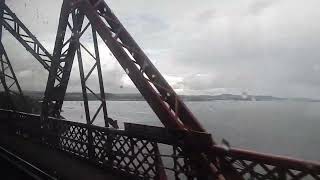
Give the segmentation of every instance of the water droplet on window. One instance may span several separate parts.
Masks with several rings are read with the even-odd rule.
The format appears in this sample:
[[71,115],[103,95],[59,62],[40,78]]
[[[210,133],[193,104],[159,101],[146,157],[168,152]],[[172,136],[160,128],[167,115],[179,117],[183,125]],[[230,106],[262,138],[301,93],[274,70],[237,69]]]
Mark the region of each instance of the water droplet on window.
[[221,146],[224,150],[229,151],[230,149],[230,147],[226,146],[228,145],[222,144],[222,146]]
[[223,148],[227,151],[231,150],[230,149],[230,144],[227,140],[223,139],[222,140],[221,144],[222,142],[222,148]]

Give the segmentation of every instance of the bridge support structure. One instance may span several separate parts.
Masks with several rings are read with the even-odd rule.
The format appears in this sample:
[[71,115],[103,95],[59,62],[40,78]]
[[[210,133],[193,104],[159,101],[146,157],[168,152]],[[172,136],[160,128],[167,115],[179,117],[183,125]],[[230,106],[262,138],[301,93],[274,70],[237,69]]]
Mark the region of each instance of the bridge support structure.
[[[225,149],[217,145],[201,124],[183,102],[164,78],[107,5],[104,0],[63,0],[53,54],[49,53],[36,38],[6,5],[4,0],[0,0],[1,6],[1,32],[3,26],[38,60],[49,73],[40,116],[17,112],[0,110],[0,119],[12,120],[12,122],[6,121],[11,133],[18,136],[72,155],[101,167],[133,175],[141,179],[166,179],[170,177],[177,179],[217,179],[221,180],[254,178],[277,179],[298,179],[305,176],[309,176],[320,180],[320,165],[313,163],[307,163],[253,153],[235,149]],[[99,43],[105,44],[163,124],[164,128],[130,124],[125,124],[125,130],[119,130],[117,122],[108,116],[99,47]],[[78,62],[86,119],[86,124],[70,122],[63,119],[61,112],[75,58]],[[6,77],[10,77],[14,81],[12,85],[16,85],[22,96],[22,92],[10,62],[1,43],[0,44],[1,62],[0,79],[7,93],[10,94],[11,85],[8,86]],[[88,95],[90,92],[101,104],[91,115]],[[96,70],[98,86],[98,94],[89,86],[88,80],[93,75]],[[89,33],[93,40],[93,51],[85,45],[86,41],[82,39],[84,33]],[[94,122],[102,111],[105,127],[95,127]],[[93,59],[93,65],[86,71],[84,51]],[[169,146],[173,154],[162,154],[162,148]],[[173,167],[168,167],[165,162],[169,159]],[[261,173],[261,168],[267,173]],[[99,36],[102,41],[98,41]],[[171,172],[171,176],[166,173]]]
[[[54,61],[52,63],[47,83],[42,109],[42,119],[45,121],[50,115],[54,117],[59,117],[67,88],[73,63],[75,58],[75,53],[77,56],[81,82],[86,120],[86,124],[92,124],[102,109],[103,119],[107,128],[110,124],[113,128],[118,128],[117,122],[108,117],[106,104],[106,100],[103,81],[97,37],[95,29],[92,26],[92,35],[94,48],[94,52],[92,52],[81,42],[81,38],[91,25],[90,21],[83,27],[84,19],[84,14],[74,5],[72,1],[64,1],[62,5],[55,45],[53,56]],[[99,93],[96,93],[88,86],[87,81],[96,69],[98,75]],[[95,111],[94,116],[90,115],[90,110],[88,100],[88,91],[100,102],[100,106]],[[94,61],[94,64],[86,74],[83,64],[82,50],[89,54]],[[57,84],[57,77],[61,77],[62,81]],[[62,71],[59,71],[59,66],[62,67]],[[67,33],[69,29],[70,33],[68,35]]]
[[[98,45],[96,33],[100,36],[102,40],[109,49],[153,110],[165,127],[170,128],[191,131],[205,132],[205,130],[162,76],[124,27],[104,1],[86,0],[81,1],[71,0],[64,0],[62,5],[52,64],[49,75],[44,98],[41,119],[45,122],[48,118],[50,114],[50,104],[53,104],[53,113],[54,117],[59,117],[60,112],[70,76],[71,67],[75,56],[75,51],[77,51],[85,109],[87,123],[91,124],[102,107],[104,110],[105,126],[111,125],[116,128],[115,123],[112,119],[107,117],[104,99],[92,119],[90,118],[87,95],[87,89],[90,90],[86,85],[86,80],[91,71],[85,78],[84,74],[80,47],[83,47],[88,53],[88,50],[81,44],[79,39],[88,26],[84,26],[84,30],[82,30],[83,18],[87,18],[92,30],[92,35],[94,40],[95,56],[89,53],[100,64]],[[195,154],[190,151],[191,160],[196,164],[195,169],[212,173],[216,173],[218,170],[207,158],[204,154]],[[62,83],[55,85],[55,79],[59,74],[57,68],[59,64],[63,67],[62,76]],[[71,29],[71,37],[67,40],[65,36],[67,26]],[[64,55],[62,49],[69,43],[69,48],[64,52],[68,53],[65,58],[61,57]],[[101,71],[99,77],[100,91],[103,87]],[[70,13],[72,15],[73,27],[68,21]],[[98,72],[100,68],[98,64]]]
[[[47,122],[51,124],[50,129],[42,130],[39,128],[41,125],[40,116],[36,115],[5,110],[0,110],[0,128],[7,126],[6,131],[10,132],[3,135],[4,131],[0,131],[0,137],[7,136],[10,134],[10,139],[15,138],[16,140],[11,142],[7,140],[8,138],[0,138],[0,143],[5,139],[11,147],[18,141],[22,141],[25,143],[34,143],[38,145],[42,145],[41,149],[45,148],[57,150],[64,154],[68,154],[78,160],[81,160],[100,169],[112,170],[116,174],[128,176],[138,179],[151,179],[158,180],[173,179],[177,180],[186,179],[194,180],[198,179],[220,179],[214,174],[204,174],[200,171],[194,171],[193,167],[194,165],[186,149],[190,151],[207,154],[208,160],[214,164],[219,164],[218,168],[218,172],[224,175],[225,179],[229,180],[240,179],[263,179],[286,180],[300,180],[305,179],[316,180],[320,180],[320,164],[316,162],[303,161],[286,157],[277,156],[233,148],[228,149],[218,145],[212,145],[211,140],[211,134],[194,132],[126,123],[123,130],[67,121],[50,117]],[[58,172],[66,175],[65,168],[58,168]],[[54,163],[46,161],[46,167]],[[231,176],[235,174],[232,170],[236,170],[237,176]],[[192,145],[186,139],[192,139]],[[19,148],[18,151],[24,151],[24,148]],[[227,166],[220,162],[227,162]],[[36,158],[33,158],[34,161],[40,161]],[[28,153],[34,156],[34,152]],[[57,142],[55,137],[59,137]],[[89,140],[91,135],[92,142]]]

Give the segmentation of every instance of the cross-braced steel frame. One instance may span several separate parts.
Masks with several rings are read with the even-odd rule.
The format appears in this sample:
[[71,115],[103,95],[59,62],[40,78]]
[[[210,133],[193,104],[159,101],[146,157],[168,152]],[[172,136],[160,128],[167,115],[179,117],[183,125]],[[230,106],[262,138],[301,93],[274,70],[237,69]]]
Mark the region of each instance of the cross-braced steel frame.
[[[94,51],[93,53],[84,45],[80,42],[80,36],[79,39],[77,51],[77,56],[79,67],[83,97],[85,111],[87,124],[92,124],[95,120],[102,109],[103,116],[105,125],[108,128],[109,124],[113,127],[118,128],[117,122],[109,117],[108,116],[106,103],[106,99],[103,81],[100,58],[98,41],[97,38],[97,34],[94,28],[92,26],[91,31],[91,32],[93,40]],[[99,90],[100,91],[98,94],[93,91],[88,85],[87,82],[94,71],[96,71],[98,76]],[[91,69],[85,74],[83,63],[82,52],[81,48],[85,51],[90,55],[94,62],[93,66],[89,68]],[[90,114],[90,110],[88,100],[88,91],[94,96],[95,100],[100,102],[100,105],[92,117]],[[88,23],[86,27],[91,24],[88,21]]]
[[[91,28],[94,47],[94,52],[91,52],[80,40],[83,35],[89,28],[91,24],[89,21],[85,26],[83,26],[84,20],[84,14],[76,7],[71,5],[69,1],[64,1],[62,6],[54,51],[52,65],[50,70],[45,93],[45,96],[42,107],[42,120],[45,121],[50,116],[59,117],[63,103],[67,88],[73,63],[77,54],[82,89],[86,120],[87,124],[92,124],[102,109],[104,119],[106,128],[110,125],[113,127],[118,128],[117,122],[108,117],[107,113],[106,100],[103,82],[102,72],[101,68],[99,50],[96,31],[92,26]],[[99,93],[95,93],[88,85],[87,82],[95,69],[98,73]],[[87,74],[85,73],[83,63],[82,51],[88,53],[95,62]],[[90,110],[88,100],[88,91],[100,102],[100,106],[96,109],[94,115],[90,114]],[[59,82],[57,77],[60,77],[61,81]],[[60,66],[62,70],[58,70]],[[70,31],[70,33],[66,32]]]
[[[52,62],[46,88],[41,117],[44,124],[51,115],[59,117],[67,87],[74,58],[77,53],[83,93],[87,123],[91,123],[95,119],[97,112],[94,116],[92,121],[90,117],[88,105],[87,90],[94,94],[86,85],[86,81],[93,70],[97,66],[99,78],[100,89],[103,88],[98,47],[96,33],[98,34],[109,49],[143,96],[164,125],[165,127],[177,129],[204,132],[205,130],[163,77],[143,51],[134,40],[111,10],[103,0],[64,0],[62,5]],[[215,165],[209,162],[207,157],[203,154],[189,152],[191,159],[198,171],[203,171],[205,175],[209,172],[216,173],[217,169]],[[95,55],[89,52],[80,42],[81,37],[89,25],[91,25],[95,51]],[[96,62],[87,75],[84,75],[81,51],[81,47],[91,55]],[[106,126],[116,124],[109,118],[106,119]],[[102,98],[102,103],[96,112],[105,107],[104,98]],[[61,82],[57,84],[56,81],[58,75],[62,75]],[[83,27],[83,22],[85,17],[88,19],[89,23]],[[67,27],[72,31],[68,38],[66,36]],[[63,69],[60,74],[58,70],[59,64]],[[106,111],[104,111],[105,118],[107,116]],[[67,46],[65,51],[62,50]]]
[[[42,106],[42,112],[38,121],[34,115],[9,112],[19,121],[25,117],[29,120],[22,122],[28,124],[37,121],[37,125],[30,127],[37,132],[45,133],[39,137],[43,143],[54,145],[58,148],[71,148],[71,152],[100,163],[101,159],[107,157],[109,164],[118,163],[129,167],[133,165],[137,169],[127,169],[126,171],[145,177],[153,176],[157,179],[167,179],[164,169],[175,171],[175,179],[180,179],[179,175],[184,174],[189,179],[244,179],[248,177],[260,179],[301,179],[307,176],[319,179],[319,166],[315,164],[302,162],[235,149],[228,150],[215,144],[209,135],[166,81],[103,0],[63,0],[53,54],[49,53],[21,21],[6,5],[4,0],[0,0],[0,41],[2,34],[2,26],[16,38],[42,65],[49,73],[45,94]],[[116,122],[108,116],[101,64],[98,36],[102,39],[103,43],[107,46],[156,114],[167,129],[148,128],[136,126],[123,131],[114,129],[118,127]],[[63,121],[60,114],[71,73],[73,62],[76,57],[78,62],[87,125]],[[23,98],[21,89],[1,41],[0,43],[0,80],[9,98],[11,93],[17,93]],[[181,148],[174,148],[173,159],[173,168],[165,167],[162,161],[157,142],[171,142],[176,136],[169,138],[168,134],[173,129],[179,140],[172,145],[180,144]],[[95,97],[100,102],[100,106],[91,115],[88,100],[89,93]],[[111,126],[115,128],[103,128],[91,125],[102,111],[106,127]],[[89,85],[88,80],[96,72],[98,78],[99,92],[95,92]],[[81,38],[85,33],[89,33],[93,41],[93,52]],[[138,167],[142,167],[144,162],[149,166],[142,175],[138,173]],[[88,68],[85,63],[88,59],[83,53],[88,54],[94,64]],[[153,162],[149,162],[143,148],[152,154]],[[122,152],[126,152],[118,157],[106,149]],[[149,133],[150,143],[136,137],[145,137]],[[205,146],[199,141],[203,135],[206,137]],[[39,128],[47,128],[48,131],[39,131]],[[142,147],[137,146],[138,141],[142,141]],[[124,160],[128,155],[132,162]],[[181,158],[185,158],[184,165],[181,164]],[[21,130],[30,126],[24,124]],[[197,150],[199,144],[204,150]],[[151,144],[154,149],[147,149]],[[62,147],[56,144],[63,142]],[[138,159],[141,152],[142,159]],[[11,90],[15,86],[16,91]],[[181,133],[186,135],[180,137]]]
[[[162,122],[167,127],[182,129],[187,129],[197,131],[205,131],[204,129],[174,91],[138,45],[124,27],[104,1],[85,0],[81,1],[75,0],[65,0],[62,6],[59,23],[53,58],[45,94],[43,109],[43,116],[46,120],[50,104],[54,104],[55,116],[59,115],[68,82],[73,61],[77,49],[76,47],[83,31],[82,26],[84,15],[88,20],[93,28],[100,36],[141,93]],[[72,29],[71,37],[66,38],[65,33],[67,28]],[[55,79],[62,73],[62,83],[57,85]],[[69,44],[70,47],[66,49],[67,57],[62,57],[65,53],[61,50]],[[73,26],[68,20],[70,15],[78,20],[72,20]],[[58,65],[62,65],[64,70],[60,73],[58,71]],[[85,75],[82,81],[83,83],[86,79]],[[74,26],[76,23],[79,26]],[[81,63],[81,57],[79,62]]]
[[0,24],[0,81],[8,99],[8,108],[10,108],[15,109],[16,107],[15,103],[13,99],[12,95],[14,95],[22,100],[21,103],[26,103],[20,86],[12,66],[8,56],[2,43],[2,32],[3,20],[4,12],[3,8],[5,4],[4,1],[0,1],[0,15],[1,19]]
[[[36,38],[18,18],[6,5],[4,0],[0,0],[0,15],[1,19],[0,40],[2,35],[2,26],[16,38],[42,65],[49,73],[45,94],[42,105],[42,111],[40,116],[41,128],[58,128],[50,122],[50,116],[56,117],[54,124],[69,124],[61,120],[61,110],[68,85],[74,60],[78,61],[87,127],[88,144],[94,144],[96,140],[93,135],[98,135],[91,126],[100,113],[102,113],[106,127],[114,127],[110,129],[105,127],[105,130],[118,132],[114,128],[118,128],[117,122],[108,116],[101,64],[98,37],[100,37],[138,89],[165,127],[188,133],[203,133],[205,130],[153,64],[127,31],[105,2],[104,0],[63,0],[53,54],[46,50]],[[194,151],[186,147],[197,144],[190,136],[185,136],[183,140],[183,146],[179,151],[183,152],[190,164],[189,170],[197,172],[197,179],[243,179],[247,173],[252,177],[283,177],[286,173],[295,178],[308,175],[319,178],[318,174],[305,173],[309,170],[304,169],[296,174],[292,174],[292,169],[274,168],[269,166],[277,166],[281,159],[276,162],[270,161],[273,157],[267,157],[242,151],[234,150],[227,151],[217,146],[214,141],[210,138],[205,152]],[[23,96],[22,92],[8,57],[0,41],[0,80],[8,96],[12,93],[17,93]],[[88,99],[89,94],[96,98],[101,104],[91,115]],[[89,86],[88,79],[97,73],[98,92]],[[93,50],[87,47],[82,37],[85,33],[89,33],[92,38]],[[112,142],[118,140],[111,136],[105,143],[109,148],[113,146]],[[87,147],[89,158],[95,158],[95,149]],[[161,160],[157,159],[157,165],[156,169],[160,172],[164,170]],[[253,169],[262,166],[268,174],[260,174]],[[93,64],[88,68],[85,63],[88,59],[84,54],[88,54]],[[123,141],[134,148],[135,144],[131,140]],[[68,128],[55,130],[53,132],[68,131]],[[17,91],[11,91],[12,86],[16,86]],[[83,125],[77,124],[75,128],[79,129]],[[108,154],[113,162],[113,154]],[[285,160],[285,166],[287,166],[289,161]],[[155,152],[156,156],[160,156],[159,152]],[[156,144],[155,151],[159,151]],[[172,158],[178,158],[175,154]],[[166,179],[165,175],[160,179]]]
[[26,103],[20,86],[17,79],[7,54],[1,42],[0,43],[0,81],[2,85],[10,104],[7,104],[10,106],[7,108],[11,108],[15,109],[16,107],[16,105],[13,99],[13,95],[19,99],[23,100],[20,102],[22,103]]
[[[91,52],[81,43],[74,43],[70,46],[71,38],[66,40],[63,45],[63,52],[61,52],[60,57],[54,57],[62,60],[61,63],[56,66],[55,64],[56,72],[55,79],[50,81],[54,81],[54,93],[46,96],[47,97],[51,97],[45,99],[47,103],[43,105],[44,112],[48,114],[41,117],[51,116],[60,117],[60,113],[68,82],[72,65],[75,49],[77,52],[77,57],[78,57],[81,82],[83,89],[83,94],[87,123],[92,124],[101,110],[107,127],[110,123],[113,127],[117,127],[116,121],[115,121],[108,117],[107,112],[101,67],[97,41],[96,38],[96,34],[93,30],[92,34],[94,43],[95,51]],[[54,56],[58,50],[55,48],[53,56],[48,51],[23,23],[6,4],[4,0],[1,0],[1,21],[4,28],[18,40],[18,42],[26,48],[26,49],[46,70],[50,71],[51,66]],[[81,48],[90,54],[96,62],[87,74],[84,74],[81,55]],[[100,92],[96,93],[85,83],[95,69],[98,73],[99,87]],[[87,91],[94,95],[95,98],[101,102],[101,104],[91,118],[89,108],[87,97]],[[79,14],[75,14],[75,11],[74,11],[67,23],[65,30],[69,29],[76,34],[76,30],[72,28],[73,18],[78,18]],[[2,83],[6,92],[10,92],[8,90],[11,84],[6,86],[7,83]],[[87,30],[91,23],[88,23],[82,30],[81,34],[82,34]],[[20,87],[14,75],[4,76],[11,79],[15,78],[16,84]],[[5,68],[7,71],[13,68],[9,63],[0,64],[3,66],[9,64],[11,68],[9,69]],[[61,37],[57,37],[57,42],[68,37]],[[81,36],[80,34],[79,38],[73,37],[73,40],[78,41]],[[5,79],[1,77],[1,82],[8,82]],[[21,88],[18,88],[21,95],[22,93]],[[7,60],[6,55],[3,59]],[[71,37],[72,34],[67,34]]]
[[[101,69],[100,58],[97,35],[99,35],[140,92],[164,125],[165,127],[189,131],[193,131],[204,132],[205,130],[155,67],[143,51],[134,40],[111,10],[103,0],[64,0],[62,5],[59,22],[53,54],[51,55],[10,9],[6,6],[2,0],[3,4],[2,8],[3,12],[2,22],[4,27],[43,65],[45,69],[49,70],[49,74],[42,106],[41,119],[42,123],[46,122],[50,116],[61,118],[60,114],[70,77],[72,66],[75,58],[77,56],[79,67],[84,103],[87,123],[91,125],[102,108],[105,126],[110,126],[117,128],[117,122],[108,117],[106,108],[104,88]],[[217,169],[216,165],[212,164],[205,155],[192,152],[187,152],[196,170],[208,175],[208,172],[217,173]],[[91,31],[94,47],[94,52],[90,52],[80,41],[81,37],[86,30],[91,26]],[[88,87],[86,82],[94,70],[97,70],[100,93],[94,93],[92,89]],[[90,115],[87,90],[101,102],[101,104],[93,116]],[[84,69],[82,51],[86,51],[95,61],[89,72],[85,74]],[[84,26],[84,18],[87,18],[88,23]],[[187,137],[186,142],[191,142]]]
[[[18,41],[46,70],[50,69],[51,62],[52,60],[52,56],[37,39],[31,32],[14,13],[5,3],[5,0],[0,0],[1,31],[0,33],[2,37],[2,27],[15,37]],[[1,63],[2,71],[1,71],[3,75],[1,79],[1,83],[2,83],[5,91],[10,100],[13,97],[9,96],[12,93],[18,93],[22,100],[24,100],[20,102],[25,102],[25,106],[27,106],[27,102],[26,102],[19,84],[7,55],[4,49],[3,45],[1,45],[1,56],[2,60]],[[10,88],[16,86],[17,91],[11,91]],[[14,81],[8,85],[8,80]],[[58,79],[60,81],[59,76]],[[12,106],[14,106],[12,102]]]
[[[116,58],[165,126],[175,128],[188,129],[198,131],[204,131],[204,129],[181,100],[137,44],[104,1],[64,1],[61,12],[55,46],[53,55],[50,54],[44,47],[8,7],[4,4],[3,8],[4,10],[3,25],[46,69],[50,71],[45,94],[42,113],[43,120],[48,116],[55,116],[59,118],[70,75],[72,64],[76,52],[78,57],[80,72],[81,70],[81,50],[77,52],[79,48],[77,44],[87,51],[87,50],[81,43],[77,43],[83,32],[94,22],[93,33],[93,38],[95,42],[95,31],[99,34]],[[95,94],[97,98],[102,102],[98,109],[102,109],[105,117],[105,121],[115,126],[115,122],[108,117],[106,112],[105,101],[102,78],[101,73],[99,54],[97,41],[94,43],[96,56],[93,56],[96,61],[96,68],[99,76],[100,93],[96,94],[84,83],[92,73],[84,74],[81,80],[85,104],[87,103],[85,97],[88,91]],[[82,29],[82,21],[80,17],[83,11],[90,22]],[[70,37],[65,37],[66,28],[72,28]],[[87,123],[92,123],[96,114],[90,119],[86,112]],[[72,18],[78,18],[80,22],[73,22]],[[73,27],[72,23],[78,23],[79,27]],[[80,29],[78,34],[76,28]]]

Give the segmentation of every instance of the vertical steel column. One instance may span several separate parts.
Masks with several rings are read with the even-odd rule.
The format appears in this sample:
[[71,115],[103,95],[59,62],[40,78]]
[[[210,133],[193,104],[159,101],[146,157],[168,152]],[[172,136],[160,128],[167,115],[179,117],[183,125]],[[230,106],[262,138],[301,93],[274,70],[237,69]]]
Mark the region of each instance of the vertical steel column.
[[156,178],[154,179],[163,180],[167,180],[168,178],[165,171],[163,161],[161,158],[161,156],[158,144],[156,142],[154,148],[155,157],[154,161],[156,168]]
[[86,118],[86,120],[87,124],[91,124],[91,121],[89,109],[88,98],[85,80],[83,64],[81,50],[80,43],[78,43],[77,54],[78,63],[79,67],[80,77],[81,84],[83,97],[84,107]]
[[[7,107],[11,109],[15,106],[13,106],[13,102],[10,95],[9,89],[6,83],[4,71],[5,62],[2,59],[2,54],[4,54],[4,48],[1,48],[0,51],[0,62],[1,66],[0,73],[0,81],[4,89],[8,103],[9,103],[8,106],[10,107]],[[5,2],[5,0],[0,0],[0,24],[0,40],[2,43],[2,35],[3,29],[2,31],[3,21],[4,21],[3,18],[4,9],[3,9]],[[1,42],[1,47],[3,47],[2,44]]]
[[[51,66],[47,83],[44,100],[43,99],[41,119],[45,121],[49,116],[60,117],[60,114],[70,75],[75,53],[77,53],[82,89],[87,124],[92,124],[101,110],[102,108],[105,123],[105,127],[110,125],[117,128],[117,122],[108,117],[105,99],[99,53],[97,38],[94,30],[92,30],[93,39],[94,41],[95,55],[92,55],[80,42],[80,38],[87,29],[90,24],[86,25],[82,31],[84,16],[77,8],[77,1],[72,1],[64,0],[61,11],[58,30],[56,40]],[[93,92],[86,84],[86,81],[89,77],[95,68],[97,68],[99,80],[100,97]],[[81,46],[96,60],[95,64],[87,75],[84,74],[83,62],[81,52]],[[92,118],[90,115],[87,90],[89,90],[91,94],[95,95],[102,103]],[[65,39],[67,27],[72,31],[71,37],[67,40]],[[63,52],[64,47],[69,43],[69,47]],[[72,16],[72,22],[69,22],[70,13]],[[57,81],[60,76],[61,82]],[[58,70],[60,65],[62,70]]]
[[[91,27],[92,31],[91,30],[93,41],[94,49],[94,53],[91,53],[88,48],[85,47],[80,41],[80,36],[79,39],[77,51],[77,55],[79,67],[80,76],[82,89],[83,99],[86,118],[87,125],[88,124],[92,124],[95,120],[97,116],[100,112],[102,108],[102,110],[105,126],[105,127],[109,127],[110,124],[113,128],[118,128],[117,122],[108,117],[106,103],[105,93],[104,89],[102,72],[101,67],[100,57],[96,31],[93,27]],[[100,92],[97,94],[95,93],[88,87],[86,82],[92,74],[92,73],[95,69],[97,70],[99,87]],[[84,72],[83,60],[82,56],[81,47],[88,53],[92,56],[90,57],[93,58],[95,62],[88,73],[86,75]],[[92,118],[90,114],[90,109],[88,101],[88,94],[87,90],[89,90],[92,95],[95,96],[96,100],[100,101],[100,105],[93,116]],[[90,24],[89,22],[88,25]]]
[[[55,44],[53,55],[53,61],[52,61],[47,82],[44,99],[42,105],[41,120],[46,121],[49,115],[50,116],[61,118],[60,114],[66,92],[75,55],[77,47],[78,39],[82,27],[83,21],[83,15],[75,8],[75,3],[68,0],[64,0],[62,6],[60,16],[58,29]],[[71,31],[71,36],[67,40],[66,33],[68,27]],[[70,14],[73,19],[72,21],[73,27],[69,22],[69,18]],[[69,44],[67,50],[63,52],[63,49]],[[57,77],[61,77],[61,82],[57,81]],[[60,66],[62,69],[58,70]]]
[[101,100],[103,110],[103,114],[104,118],[105,126],[108,126],[108,123],[114,127],[118,128],[117,122],[109,118],[108,115],[107,110],[105,93],[104,88],[102,72],[101,67],[100,57],[98,44],[97,40],[97,36],[96,31],[93,26],[92,28],[92,32],[94,44],[95,53],[96,57],[97,68],[99,83],[99,85]]
[[[85,84],[85,80],[83,68],[82,56],[81,52],[80,43],[79,44],[80,39],[78,39],[77,48],[77,54],[79,69],[81,82],[83,97],[84,106],[86,118],[87,124],[91,124],[90,119],[90,114],[89,109],[88,98]],[[89,159],[93,159],[94,155],[93,142],[93,136],[91,128],[88,128],[88,145],[89,143],[88,150],[88,155]]]

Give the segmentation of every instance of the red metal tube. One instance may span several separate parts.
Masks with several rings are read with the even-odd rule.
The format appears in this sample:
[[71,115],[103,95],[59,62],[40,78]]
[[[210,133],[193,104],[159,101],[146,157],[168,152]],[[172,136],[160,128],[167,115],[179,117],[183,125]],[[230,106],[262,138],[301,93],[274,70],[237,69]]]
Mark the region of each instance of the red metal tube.
[[214,145],[211,149],[209,153],[214,155],[218,155],[224,156],[228,155],[234,158],[244,160],[248,160],[265,164],[281,167],[283,167],[287,169],[292,169],[304,171],[308,171],[317,172],[320,174],[320,163],[318,162],[302,160],[292,158],[284,156],[273,155],[269,154],[261,153],[256,152],[242,149],[234,148],[227,150],[223,147],[222,146]]

